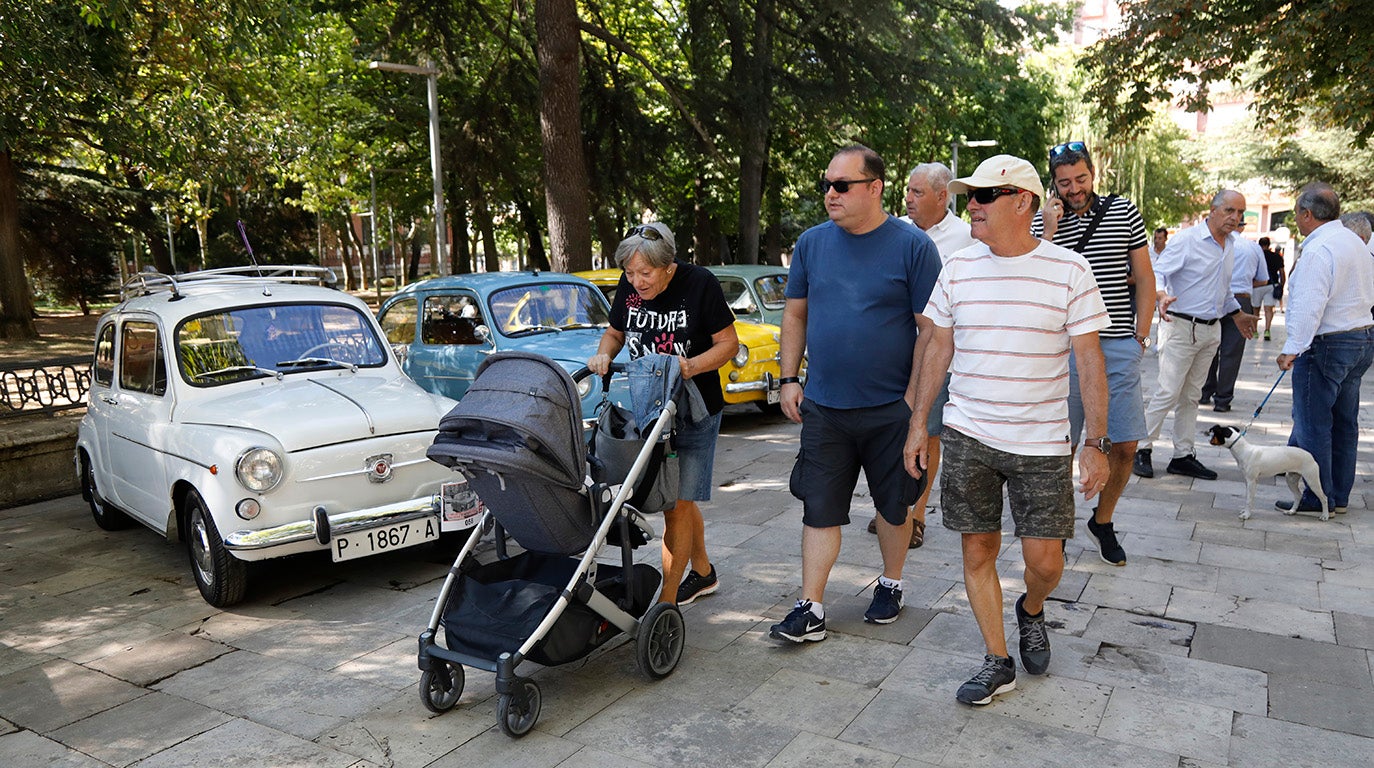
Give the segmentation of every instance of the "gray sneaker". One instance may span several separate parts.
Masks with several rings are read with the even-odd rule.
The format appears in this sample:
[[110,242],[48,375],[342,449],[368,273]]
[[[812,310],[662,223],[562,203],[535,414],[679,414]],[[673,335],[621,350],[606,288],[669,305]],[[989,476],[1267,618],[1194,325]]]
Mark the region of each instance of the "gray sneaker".
[[1027,672],[1034,675],[1044,674],[1048,669],[1051,653],[1049,640],[1045,625],[1043,607],[1039,616],[1031,617],[1023,609],[1024,594],[1015,603],[1015,610],[1020,636],[1019,647],[1022,665]]
[[1015,688],[1015,666],[1011,658],[986,654],[982,668],[969,680],[960,686],[956,694],[956,699],[962,703],[975,706],[981,706],[989,704],[995,696],[1011,691]]

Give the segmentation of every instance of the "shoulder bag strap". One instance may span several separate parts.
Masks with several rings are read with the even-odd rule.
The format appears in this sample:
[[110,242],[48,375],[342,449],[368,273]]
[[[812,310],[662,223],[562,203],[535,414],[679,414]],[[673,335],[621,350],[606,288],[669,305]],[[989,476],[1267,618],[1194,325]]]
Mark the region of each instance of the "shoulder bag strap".
[[1119,196],[1112,194],[1102,199],[1102,204],[1098,206],[1097,211],[1087,225],[1073,249],[1077,253],[1082,254],[1092,235],[1098,227],[1112,203]]

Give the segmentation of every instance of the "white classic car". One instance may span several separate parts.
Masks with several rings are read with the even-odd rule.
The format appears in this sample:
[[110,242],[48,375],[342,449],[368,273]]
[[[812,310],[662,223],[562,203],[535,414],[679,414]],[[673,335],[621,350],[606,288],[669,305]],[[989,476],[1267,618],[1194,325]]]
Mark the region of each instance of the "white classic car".
[[75,461],[95,522],[109,531],[140,523],[174,541],[185,541],[194,578],[205,601],[221,608],[243,600],[248,581],[248,562],[325,549],[336,562],[417,545],[476,524],[481,504],[460,479],[425,456],[440,419],[455,401],[423,391],[400,370],[367,304],[332,287],[333,273],[319,267],[252,267],[205,271],[172,276],[144,273],[125,284],[122,301],[98,321],[88,412],[80,424]]

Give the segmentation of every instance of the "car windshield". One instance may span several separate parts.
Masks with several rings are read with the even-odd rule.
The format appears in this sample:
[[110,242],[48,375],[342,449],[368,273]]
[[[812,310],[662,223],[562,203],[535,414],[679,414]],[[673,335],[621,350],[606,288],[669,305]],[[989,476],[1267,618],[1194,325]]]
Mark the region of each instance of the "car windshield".
[[755,288],[764,307],[770,309],[780,309],[784,307],[786,302],[785,292],[788,277],[786,273],[765,276],[755,279]]
[[559,332],[567,329],[604,327],[609,321],[605,301],[598,290],[592,286],[575,283],[544,283],[510,288],[494,292],[489,299],[492,320],[505,336],[517,336],[540,332]]
[[367,317],[353,307],[329,304],[294,304],[243,307],[195,316],[183,322],[176,332],[177,359],[182,376],[193,385],[214,386],[252,378],[332,368],[381,366],[386,363],[387,357]]

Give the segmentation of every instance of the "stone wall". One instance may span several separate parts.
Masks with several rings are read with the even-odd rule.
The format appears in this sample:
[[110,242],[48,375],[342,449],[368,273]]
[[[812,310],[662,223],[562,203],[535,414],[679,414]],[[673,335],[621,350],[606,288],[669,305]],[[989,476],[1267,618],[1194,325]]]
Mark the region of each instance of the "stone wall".
[[79,492],[80,485],[73,461],[78,425],[84,410],[56,414],[0,419],[0,510],[11,507]]

